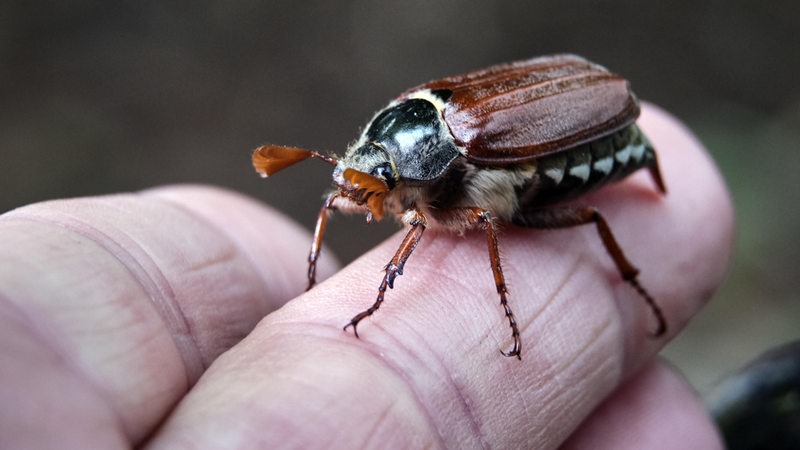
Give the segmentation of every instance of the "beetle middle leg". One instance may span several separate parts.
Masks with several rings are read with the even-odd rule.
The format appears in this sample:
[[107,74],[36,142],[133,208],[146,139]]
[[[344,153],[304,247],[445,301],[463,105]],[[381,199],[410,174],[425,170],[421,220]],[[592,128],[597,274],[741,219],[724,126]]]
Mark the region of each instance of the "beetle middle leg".
[[507,357],[516,357],[521,361],[521,342],[519,329],[513,313],[508,303],[508,291],[502,269],[497,240],[496,231],[489,212],[478,208],[470,208],[469,210],[475,222],[484,226],[486,232],[490,262],[498,295],[500,296],[500,303],[509,322],[509,325],[512,331],[513,347],[509,352],[501,350],[502,354]]
[[372,306],[353,317],[348,324],[344,325],[344,330],[352,326],[355,336],[358,337],[357,328],[358,323],[365,318],[374,314],[380,307],[383,301],[387,288],[393,288],[393,283],[397,275],[402,275],[403,267],[420,240],[427,225],[426,217],[418,211],[413,211],[413,216],[409,222],[411,228],[404,238],[394,256],[385,267],[385,275],[378,289],[378,294],[376,299]]
[[452,224],[456,228],[479,226],[483,227],[486,233],[490,263],[497,291],[504,314],[508,320],[512,333],[513,345],[510,351],[499,350],[505,357],[516,357],[521,360],[521,343],[520,334],[516,320],[508,302],[508,292],[502,268],[499,251],[496,230],[490,211],[475,207],[466,207],[464,208],[456,208],[437,212],[437,220]]
[[605,219],[595,207],[550,207],[520,212],[514,218],[515,223],[533,228],[543,228],[550,229],[563,228],[594,223],[602,242],[617,268],[622,278],[632,286],[645,301],[650,308],[657,321],[657,329],[651,333],[653,337],[662,336],[667,330],[668,326],[664,315],[660,307],[651,295],[642,287],[637,278],[639,270],[631,264],[622,251]]

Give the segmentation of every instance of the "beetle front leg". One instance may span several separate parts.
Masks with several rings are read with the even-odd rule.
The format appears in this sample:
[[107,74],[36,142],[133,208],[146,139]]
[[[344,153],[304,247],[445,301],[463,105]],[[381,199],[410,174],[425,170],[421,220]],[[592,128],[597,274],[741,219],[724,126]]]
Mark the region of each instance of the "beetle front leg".
[[387,288],[393,288],[393,283],[397,275],[402,275],[404,265],[417,245],[422,236],[427,224],[425,217],[418,211],[413,211],[413,216],[409,222],[411,228],[400,245],[394,256],[385,267],[385,275],[378,289],[378,294],[374,304],[351,319],[349,323],[344,326],[344,330],[352,326],[355,336],[358,337],[357,328],[358,323],[365,318],[374,314],[380,307],[383,301]]
[[333,205],[334,200],[338,197],[338,193],[332,193],[327,197],[320,210],[316,224],[311,247],[308,258],[308,285],[306,291],[310,290],[315,284],[317,261],[321,251],[322,241],[325,231],[327,220],[330,213],[334,208]]
[[590,207],[557,207],[530,211],[518,214],[514,221],[519,224],[534,228],[563,228],[594,223],[602,242],[617,268],[622,278],[632,286],[645,301],[650,308],[657,321],[657,329],[651,333],[653,337],[660,337],[668,330],[667,322],[661,308],[651,295],[639,283],[637,278],[639,270],[631,264],[622,251],[605,219],[596,208]]

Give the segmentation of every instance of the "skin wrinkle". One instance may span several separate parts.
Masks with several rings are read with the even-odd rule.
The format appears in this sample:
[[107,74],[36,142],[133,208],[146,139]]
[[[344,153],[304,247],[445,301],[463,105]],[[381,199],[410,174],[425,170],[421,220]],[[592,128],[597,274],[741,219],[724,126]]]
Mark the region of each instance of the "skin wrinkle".
[[[586,365],[581,363],[591,359],[583,355],[597,355],[605,353],[601,351],[592,351],[595,347],[607,345],[607,340],[613,337],[613,331],[611,327],[602,327],[596,338],[588,341],[576,352],[574,357],[561,366],[554,378],[555,382],[566,387],[575,386],[562,374],[573,374],[568,368]],[[592,379],[600,380],[608,378],[602,375],[612,372],[619,374],[622,368],[618,365],[614,365],[610,368],[599,365],[596,370],[584,376],[581,380]],[[613,389],[609,389],[605,394],[597,397],[595,407],[601,403],[606,396]],[[615,375],[609,384],[612,388],[618,385],[619,379],[619,375]],[[578,396],[574,396],[574,401],[581,401]],[[610,360],[606,359],[603,363],[610,364]],[[567,393],[570,389],[564,389],[563,392]],[[579,370],[573,373],[582,373]],[[606,339],[600,339],[606,336]]]
[[[406,324],[406,328],[403,333],[399,333],[395,326],[393,334],[377,323],[371,323],[393,341],[390,348],[402,348],[404,354],[413,355],[423,348],[431,355],[437,354],[425,337],[426,333],[417,331],[415,327],[407,325],[405,315],[399,314],[392,318]],[[436,379],[447,379],[454,392],[463,414],[475,438],[480,442],[483,448],[487,448],[487,443],[482,428],[482,423],[472,406],[474,402],[469,397],[466,392],[452,376],[454,372],[451,368],[447,368],[443,360],[433,358],[441,363],[441,370],[447,377],[436,377]],[[424,281],[429,276],[436,280],[445,279],[461,287],[468,292],[474,287],[464,281],[463,277],[452,275],[450,270],[441,270],[439,264],[435,264],[427,273],[421,273],[411,281],[417,285],[428,285]],[[427,397],[413,388],[415,384],[413,380],[403,377],[404,381],[408,384],[415,396],[417,403],[422,405],[427,404],[422,399]],[[408,336],[413,336],[420,345],[407,345],[411,340]],[[431,367],[419,358],[414,358],[422,363],[416,367]],[[393,365],[394,371],[401,374],[401,368]],[[438,281],[435,285],[441,286],[449,284]],[[380,358],[380,352],[372,352],[376,357]],[[430,418],[434,416],[428,411],[426,415]],[[421,248],[417,250],[425,253],[425,248]],[[419,296],[414,298],[424,303]],[[434,236],[430,236],[429,240],[433,242]],[[402,340],[395,335],[403,335]]]
[[119,262],[147,294],[151,304],[157,311],[174,342],[183,361],[187,386],[197,379],[204,369],[204,364],[195,338],[183,312],[165,275],[144,249],[123,230],[113,227],[117,235],[113,237],[94,226],[74,216],[69,216],[60,211],[57,221],[52,214],[46,217],[23,210],[15,212],[14,219],[28,220],[57,226],[75,233],[89,240],[105,250],[107,254]]
[[[429,270],[427,274],[419,274],[420,278],[413,277],[409,279],[410,283],[431,286],[431,289],[442,288],[447,291],[451,291],[454,285],[461,288],[465,293],[475,289],[474,280],[467,281],[468,279],[462,275],[455,275],[452,271],[444,270],[440,270],[438,264]],[[480,310],[486,313],[481,315],[486,328],[491,331],[497,324],[494,319],[497,317],[503,318],[502,311],[499,307],[499,301],[496,308],[494,302],[497,298],[495,293],[491,292],[487,299],[494,301],[489,305],[485,303],[481,303]],[[424,308],[428,310],[428,304],[424,301],[417,302]],[[406,315],[398,314],[396,318],[404,322]],[[487,277],[487,287],[491,285],[491,271]],[[436,281],[430,284],[426,282],[427,277]],[[409,327],[409,331],[414,332],[414,327]],[[479,340],[476,345],[484,345]],[[500,323],[500,325],[507,326],[507,323]],[[416,296],[415,300],[421,298]]]
[[[594,351],[590,351],[596,346],[605,343],[604,337],[614,332],[613,327],[614,322],[611,318],[611,315],[605,315],[606,320],[598,323],[596,327],[591,328],[591,334],[587,336],[584,344],[574,352],[574,356],[566,361],[562,359],[560,364],[556,373],[565,373],[567,368],[572,366],[581,361],[587,359],[581,355],[603,354],[606,352]],[[625,352],[621,340],[618,344],[619,352]],[[617,367],[617,371],[621,371],[621,367]],[[616,308],[616,302],[613,302]]]
[[[42,215],[24,208],[5,214],[2,220],[7,223],[33,223],[57,227],[82,237],[93,243],[106,252],[110,257],[119,262],[121,266],[136,279],[139,280],[134,271],[135,261],[131,255],[106,234],[73,216],[60,211],[56,214]],[[63,338],[46,332],[45,338],[50,335],[49,340],[52,344],[53,353],[59,356],[60,360],[66,362],[71,372],[75,373],[77,378],[84,381],[98,397],[108,399],[115,397],[110,387],[84,366],[75,358],[70,357],[77,351],[68,349],[62,345]],[[107,401],[108,408],[113,414],[121,435],[134,439],[135,431],[131,428],[132,424],[125,419],[127,415],[122,404],[112,401]],[[42,326],[36,326],[29,329],[41,331]],[[36,320],[41,324],[41,317]]]
[[[444,361],[440,360],[442,370],[446,377],[435,377],[439,379],[447,379],[454,392],[466,421],[474,436],[481,444],[482,448],[487,448],[487,442],[482,431],[483,421],[479,420],[478,414],[472,406],[475,402],[468,396],[465,390],[452,376],[455,371],[446,367]],[[400,333],[395,328],[395,333],[390,333],[378,323],[374,324],[393,341],[390,348],[402,348],[406,354],[410,355],[417,352],[420,348],[424,348],[430,355],[435,355],[435,351],[431,346],[423,333],[416,331],[415,327],[407,325],[404,333]],[[449,270],[440,270],[439,265],[435,264],[433,269],[425,274],[419,274],[422,278],[413,280],[419,285],[425,285],[424,280],[428,275],[437,280],[441,278],[448,280],[447,282],[437,282],[439,286],[446,285],[450,282],[462,287],[467,292],[472,290],[472,285],[468,285],[461,276],[453,276]],[[418,403],[425,403],[421,399],[426,397],[412,388]],[[407,323],[405,315],[399,314],[393,318],[400,322]],[[414,336],[416,341],[422,345],[407,345],[411,340],[408,336]],[[403,378],[410,387],[414,386],[413,380]],[[402,339],[398,338],[395,334],[402,335]],[[425,367],[421,363],[418,367]],[[432,417],[429,412],[427,417]],[[421,297],[415,297],[418,301]],[[398,367],[395,371],[400,372]],[[380,357],[380,354],[373,353]]]
[[[402,365],[388,357],[390,354],[382,354],[379,347],[375,345],[358,346],[368,350],[371,357],[395,375],[395,377],[401,379],[407,387],[419,409],[424,412],[428,422],[437,432],[437,436],[442,444],[442,436],[444,436],[434,418],[438,415],[431,411],[429,402],[424,401],[426,397],[420,390],[408,371],[403,369]],[[418,342],[426,343],[423,347],[406,345],[410,341],[405,334],[403,339],[396,338],[394,334],[388,333],[383,330],[385,336],[389,338],[392,342],[390,347],[393,354],[395,349],[400,350],[400,353],[419,363],[413,366],[422,369],[428,369],[427,372],[433,372],[432,368],[421,358],[414,356],[419,352],[411,350],[425,347],[429,354],[434,356],[433,360],[438,360],[428,343],[421,335],[414,333]],[[450,373],[444,365],[443,361],[439,361],[443,369],[444,373]],[[434,377],[441,380],[444,377]],[[475,423],[470,419],[470,424]]]
[[[605,342],[598,339],[588,341],[588,345],[584,346],[577,352],[575,357],[570,359],[566,364],[561,364],[557,367],[552,367],[552,374],[547,376],[552,380],[544,384],[553,395],[544,395],[542,403],[546,405],[561,405],[560,410],[540,415],[547,419],[540,428],[542,432],[538,438],[538,442],[545,442],[552,439],[555,435],[566,436],[580,425],[581,420],[568,419],[564,417],[572,417],[575,410],[574,406],[581,406],[585,401],[582,397],[571,395],[571,391],[584,380],[597,379],[596,374],[602,375],[608,372],[602,365],[596,370],[582,376],[577,382],[573,379],[576,374],[580,375],[584,372],[580,370],[573,371],[567,370],[571,367],[578,365],[583,360],[580,355],[597,345]],[[594,406],[601,404],[607,394],[612,391],[618,380],[612,380],[611,387],[606,394],[596,396]],[[552,432],[557,428],[563,428],[570,425],[570,430],[558,433]],[[613,331],[610,327],[602,328],[607,334]],[[554,386],[563,386],[565,389],[554,389]],[[616,367],[615,371],[619,372],[620,368]],[[609,364],[609,359],[604,361]]]
[[[415,252],[427,257],[431,263],[427,266],[426,273],[420,272],[408,279],[408,284],[431,286],[431,288],[444,287],[447,292],[451,291],[453,285],[461,288],[465,292],[475,291],[475,281],[467,274],[441,268],[442,260],[449,260],[457,266],[463,265],[468,266],[459,259],[453,260],[449,252],[441,251],[437,252],[434,248],[428,249],[426,244],[436,245],[437,236],[451,236],[452,234],[435,229],[427,232],[419,246]],[[487,329],[492,330],[499,325],[495,321],[495,317],[504,318],[496,293],[492,290],[485,299],[491,299],[491,305],[482,302],[481,310],[485,312],[482,316]],[[487,253],[486,262],[487,266],[485,276],[485,287],[488,291],[489,286],[494,286]],[[484,238],[485,232],[478,230],[473,231]],[[456,245],[465,245],[466,242],[459,241]],[[433,258],[427,255],[442,255]],[[499,324],[508,326],[506,321]],[[428,283],[427,279],[434,280]],[[401,319],[405,315],[399,315]],[[408,328],[413,331],[413,327]]]
[[[265,312],[273,308],[269,303],[270,291],[275,289],[274,282],[288,283],[291,278],[288,273],[290,265],[281,265],[272,266],[270,276],[264,271],[260,270],[252,252],[244,251],[243,243],[225,227],[203,212],[195,208],[190,204],[182,203],[173,199],[174,191],[167,190],[165,196],[161,188],[156,188],[136,194],[142,197],[159,202],[192,218],[194,222],[201,223],[210,228],[221,239],[226,239],[231,250],[222,255],[223,259],[218,258],[207,261],[203,265],[190,267],[193,272],[206,267],[212,267],[220,264],[224,265],[226,261],[234,261],[237,256],[242,256],[249,264],[251,269],[248,274],[254,274],[263,289],[261,294],[246,296],[254,302],[259,304],[256,310]],[[217,355],[205,355],[204,351],[198,350],[202,361],[203,369],[208,367]],[[235,336],[229,343],[225,343],[223,347],[228,348],[236,344],[242,336]],[[187,326],[195,344],[199,348],[197,341],[191,329],[191,323],[187,321]],[[276,276],[276,266],[281,275]]]
[[[76,352],[64,345],[68,341],[60,338],[54,331],[57,327],[49,321],[44,320],[46,314],[34,314],[18,302],[14,301],[2,292],[0,292],[0,315],[8,328],[18,324],[19,337],[45,351],[49,357],[44,361],[24,361],[30,366],[31,362],[39,363],[37,369],[50,366],[63,366],[66,372],[74,378],[76,385],[85,386],[86,398],[92,398],[96,401],[73,405],[73,409],[83,412],[92,406],[103,408],[102,416],[109,420],[101,420],[107,444],[116,440],[120,443],[129,436],[123,419],[114,404],[103,402],[99,399],[107,398],[107,391],[98,380],[81,365],[77,359],[72,357]],[[32,404],[25,405],[23,414],[30,415],[32,409],[38,410],[40,416],[48,413],[41,408],[46,408],[47,401],[37,397]],[[31,425],[30,429],[23,425],[23,433],[36,427],[38,433],[47,432],[47,426]],[[81,395],[71,395],[70,400],[79,400]],[[31,374],[31,378],[37,378],[43,374]],[[63,440],[62,444],[69,445],[70,440]],[[82,389],[74,389],[73,392],[79,393]],[[20,360],[15,360],[13,364],[19,364]],[[5,397],[6,392],[0,392]]]
[[[577,274],[581,273],[581,268],[586,266],[590,259],[595,259],[584,253],[579,253],[569,267],[557,289],[553,292],[553,299],[566,288],[569,283],[576,280]],[[578,350],[577,355],[579,355],[587,350],[597,343],[600,337],[611,331],[611,328],[614,323],[610,316],[605,316],[606,320],[599,324],[592,336],[590,336],[587,345]],[[617,315],[622,316],[620,302],[615,299],[611,303],[617,312]],[[608,288],[613,288],[615,283],[614,279],[609,279],[608,284]],[[614,271],[610,276],[619,280],[618,272]],[[577,356],[569,361],[564,366],[569,366],[576,359],[580,358]],[[629,287],[625,282],[619,281],[623,288]],[[625,351],[624,346],[620,342],[620,353]],[[603,271],[601,268],[597,270]]]
[[373,423],[372,427],[366,432],[364,441],[359,445],[354,446],[354,448],[380,448],[380,445],[370,445],[370,442],[373,440],[376,433],[379,429],[382,423],[390,423],[391,419],[391,413],[398,401],[394,401],[384,407],[381,412]]
[[[598,338],[612,332],[610,318],[596,331],[594,339],[588,339],[583,347],[572,353],[573,357],[557,365],[551,364],[545,364],[540,375],[544,378],[552,381],[542,381],[539,385],[548,388],[548,391],[558,391],[552,389],[552,383],[568,386],[573,384],[565,380],[564,373],[571,373],[567,369],[582,361],[582,355],[595,346],[606,342]],[[578,254],[556,288],[548,295],[536,317],[540,317],[549,305],[553,305],[560,295],[569,285],[575,281],[575,276],[590,258],[582,254]],[[550,430],[548,435],[552,437],[553,426],[548,424],[564,423],[563,411],[554,411],[540,416],[548,418],[541,430]],[[565,404],[558,400],[554,397],[545,393],[541,396],[545,404]],[[524,410],[529,410],[531,405],[522,396]],[[541,443],[546,441],[544,433],[539,438]],[[598,397],[597,404],[601,401],[603,397]],[[572,426],[577,427],[579,423],[575,422]],[[537,321],[531,320],[530,325]],[[574,373],[581,374],[580,370]],[[562,396],[568,397],[565,392]],[[575,402],[580,402],[576,397]],[[588,373],[587,377],[593,377]],[[524,390],[521,386],[520,391]]]
[[[436,293],[438,291],[443,291],[447,292],[452,290],[452,286],[460,287],[463,291],[468,292],[476,287],[473,283],[466,281],[468,279],[463,275],[455,275],[450,271],[439,270],[436,263],[431,269],[429,275],[437,282],[429,284],[425,283],[425,279],[424,274],[422,279],[415,279],[411,282],[419,282],[419,284],[428,286],[432,297],[437,298],[444,298]],[[485,302],[480,303],[481,318],[486,331],[482,332],[478,329],[471,330],[478,338],[471,347],[473,350],[480,351],[486,340],[495,328],[500,319],[495,323],[495,316],[498,312],[493,301],[490,305]],[[396,319],[406,323],[406,314],[397,314]],[[490,292],[486,299],[496,300],[494,292]],[[425,302],[419,302],[425,310],[431,309]],[[413,333],[417,333],[412,326],[407,329]],[[501,323],[504,331],[508,323]],[[487,287],[491,285],[491,280],[487,280]],[[437,314],[435,310],[430,314]],[[502,318],[502,315],[497,316]]]
[[474,435],[478,440],[482,448],[488,448],[489,444],[486,438],[486,434],[482,432],[483,426],[483,421],[479,419],[479,414],[474,407],[474,402],[471,397],[458,381],[454,379],[451,371],[448,374],[448,379],[450,383],[455,389],[458,401],[459,401],[472,430]]
[[[183,203],[177,202],[172,198],[173,192],[169,190],[165,196],[162,187],[139,192],[139,196],[155,199],[174,208],[179,210],[212,228],[220,235],[228,239],[238,251],[250,264],[253,269],[252,271],[259,279],[263,287],[264,295],[256,297],[260,299],[268,299],[267,293],[274,289],[274,285],[276,281],[281,282],[292,279],[290,272],[293,268],[289,265],[272,265],[270,269],[274,275],[276,269],[280,270],[280,274],[276,276],[268,276],[267,272],[262,270],[258,270],[259,265],[252,252],[240,250],[245,248],[244,243],[239,241],[239,236],[234,234],[226,227],[214,220],[211,220],[207,214]],[[322,249],[326,252],[326,246]],[[288,291],[291,289],[284,289]]]
[[[428,424],[437,431],[436,436],[438,448],[444,448],[443,433],[441,433],[433,418],[437,416],[431,412],[428,403],[424,401],[425,396],[416,388],[416,383],[409,376],[408,371],[403,370],[402,365],[395,363],[388,357],[390,352],[382,353],[384,347],[391,349],[391,353],[395,353],[395,349],[403,350],[399,353],[412,357],[415,353],[408,346],[404,345],[404,340],[396,339],[392,334],[384,333],[384,335],[392,340],[391,346],[377,345],[365,340],[361,345],[355,345],[337,338],[328,337],[329,332],[315,333],[311,330],[320,329],[326,331],[330,330],[330,325],[313,321],[305,321],[299,322],[293,319],[292,322],[282,323],[282,327],[289,325],[292,329],[287,335],[310,337],[314,339],[322,339],[332,344],[345,346],[347,351],[355,350],[365,354],[396,379],[401,380],[407,388],[407,392],[411,393],[413,400],[417,407],[425,416]],[[421,361],[416,367],[424,368],[429,367]],[[379,422],[375,421],[376,429]],[[392,418],[388,414],[387,419]],[[437,380],[443,377],[436,377]]]
[[[410,365],[419,369],[414,373],[421,373],[421,368],[434,375],[432,379],[449,381],[442,387],[441,392],[454,391],[462,406],[462,411],[470,429],[474,430],[474,436],[484,443],[483,434],[480,430],[480,426],[472,408],[463,409],[463,406],[473,403],[462,394],[452,378],[453,369],[447,367],[443,360],[436,357],[436,353],[422,334],[412,332],[414,327],[408,327],[401,340],[394,334],[382,330],[383,336],[391,341],[391,343],[378,345],[370,343],[356,346],[367,353],[379,364],[404,382],[418,407],[424,413],[428,423],[437,431],[437,437],[440,449],[445,447],[443,439],[449,434],[440,428],[441,424],[433,419],[439,415],[431,411],[432,403],[425,400],[429,397],[420,390],[420,386],[407,370],[403,368],[406,364],[399,362],[400,358],[390,358],[392,354],[403,354],[406,358],[418,362]],[[423,347],[430,357],[423,358],[416,356]],[[416,337],[415,341],[424,345],[407,345],[411,341],[410,336]],[[437,371],[427,362],[434,361],[440,363]],[[384,353],[381,348],[386,348],[390,350]]]
[[[457,372],[448,367],[444,360],[435,357],[436,353],[435,349],[431,346],[428,339],[425,339],[426,334],[416,331],[415,327],[407,325],[405,332],[402,339],[398,338],[391,334],[389,336],[394,342],[391,347],[402,347],[405,353],[411,355],[418,352],[420,348],[424,348],[432,357],[431,359],[440,362],[440,370],[447,376],[443,377],[435,377],[438,379],[446,379],[449,383],[456,395],[457,403],[461,405],[461,409],[469,428],[472,430],[473,434],[481,443],[482,447],[486,447],[485,433],[482,432],[483,422],[478,415],[472,406],[474,402],[458,382],[452,375]],[[411,346],[404,344],[412,340],[407,338],[409,335],[414,336],[421,345]],[[422,399],[427,397],[420,394],[416,389],[412,389],[419,403]],[[398,315],[397,319],[402,322],[407,323],[405,319],[405,315]],[[410,380],[406,380],[410,386],[416,385]],[[427,365],[421,364],[416,367],[426,367]],[[429,418],[436,416],[428,413]],[[425,363],[419,357],[418,361]]]
[[50,323],[45,323],[44,318],[48,316],[41,314],[33,313],[27,308],[23,308],[23,305],[13,300],[3,292],[0,292],[0,315],[21,324],[22,328],[31,332],[30,337],[37,342],[42,344],[42,348],[51,348],[56,355],[66,363],[66,365],[82,379],[86,379],[97,391],[101,390],[95,380],[87,374],[81,368],[74,359],[68,357],[72,352],[68,350],[65,346],[66,341],[62,339],[53,332],[55,326]]
[[[58,362],[69,369],[76,379],[81,380],[94,393],[99,397],[106,397],[107,393],[100,382],[81,365],[75,358],[71,357],[75,352],[63,345],[68,342],[53,332],[55,326],[44,321],[46,315],[40,314],[34,315],[20,304],[14,301],[0,291],[0,316],[20,324],[20,328],[29,331],[28,337],[35,342],[43,349],[48,349],[50,354],[57,358]],[[120,435],[125,435],[125,428],[122,416],[115,408],[114,404],[109,403]]]
[[552,368],[554,374],[553,379],[556,380],[559,378],[559,374],[567,373],[567,369],[572,366],[577,362],[585,360],[584,353],[591,355],[595,353],[588,351],[600,342],[600,337],[611,331],[611,324],[613,323],[610,319],[605,321],[597,328],[593,327],[592,330],[591,336],[587,336],[585,343],[580,348],[576,349],[574,353],[568,354],[572,356],[568,359],[563,359],[559,360],[559,365]]
[[[440,360],[446,377],[436,375],[435,379],[448,381],[451,389],[444,386],[443,392],[452,391],[457,399],[464,418],[472,432],[472,436],[479,442],[482,448],[490,448],[483,429],[484,423],[479,418],[479,412],[471,406],[481,402],[473,400],[466,390],[451,375],[457,371],[446,368],[445,362]],[[414,353],[411,349],[419,350],[420,345],[407,345],[411,340],[409,336],[416,336],[420,342],[427,343],[422,334],[415,333],[412,326],[403,333],[399,333],[397,327],[393,327],[394,333],[385,334],[391,340],[391,344],[381,344],[381,348],[385,346],[390,349],[403,348],[403,353],[410,354]],[[423,401],[428,397],[414,387],[418,384],[413,379],[406,377],[402,377],[414,394],[418,404],[422,405],[430,419],[431,415],[427,406],[429,402]],[[405,373],[397,363],[388,365],[397,373]],[[381,355],[381,351],[370,351],[377,359],[386,359],[386,355]],[[428,364],[418,364],[414,367],[432,367]],[[448,435],[437,425],[440,435]],[[519,385],[516,390],[522,392],[525,388]],[[402,340],[395,335],[403,335]],[[367,345],[371,350],[374,345]],[[435,425],[437,423],[432,421],[430,423]],[[529,408],[526,402],[525,409]],[[430,345],[424,347],[430,349]]]

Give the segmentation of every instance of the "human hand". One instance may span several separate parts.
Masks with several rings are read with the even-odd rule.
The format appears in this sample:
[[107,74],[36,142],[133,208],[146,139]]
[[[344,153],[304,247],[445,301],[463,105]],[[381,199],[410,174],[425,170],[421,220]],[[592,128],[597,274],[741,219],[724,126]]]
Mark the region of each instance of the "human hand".
[[[721,445],[705,412],[689,387],[654,356],[669,338],[647,338],[655,324],[649,309],[619,276],[591,226],[552,232],[503,227],[499,247],[526,353],[521,361],[499,355],[509,344],[507,325],[496,298],[483,235],[478,232],[461,237],[427,231],[379,313],[360,325],[361,340],[340,329],[353,315],[372,303],[382,271],[401,238],[394,236],[303,295],[309,235],[277,213],[233,193],[202,187],[165,187],[137,194],[47,202],[16,210],[0,217],[0,356],[0,447],[43,446],[107,448],[149,444],[153,447],[355,447],[642,448],[713,448]],[[645,172],[579,201],[601,209],[630,260],[643,270],[639,278],[664,309],[673,337],[702,306],[722,280],[731,254],[732,210],[722,181],[698,142],[664,113],[646,105],[639,123],[657,148],[670,195],[659,198]],[[320,280],[334,271],[334,262],[323,253]]]

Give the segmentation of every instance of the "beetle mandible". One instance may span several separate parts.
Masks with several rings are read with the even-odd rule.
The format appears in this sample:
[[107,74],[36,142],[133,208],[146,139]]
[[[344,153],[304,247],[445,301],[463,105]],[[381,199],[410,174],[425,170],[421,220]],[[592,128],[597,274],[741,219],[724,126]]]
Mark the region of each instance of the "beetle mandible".
[[341,159],[301,148],[264,145],[253,152],[253,167],[264,177],[312,156],[333,165],[333,186],[318,215],[309,257],[308,290],[315,285],[316,266],[328,215],[334,210],[366,213],[367,222],[391,214],[411,228],[387,265],[374,304],[351,319],[344,328],[352,327],[356,336],[359,322],[377,311],[428,226],[460,232],[479,227],[485,230],[491,267],[502,308],[512,331],[513,347],[501,354],[521,359],[521,341],[516,321],[508,302],[508,293],[499,255],[496,223],[536,228],[561,228],[594,223],[600,238],[624,280],[646,301],[658,323],[653,336],[664,335],[668,324],[658,304],[637,280],[638,270],[629,262],[600,212],[593,207],[558,204],[619,180],[642,168],[648,168],[659,192],[666,193],[655,151],[635,122],[639,114],[638,102],[625,79],[577,55],[561,54],[509,63],[425,83],[405,92],[377,113]]

